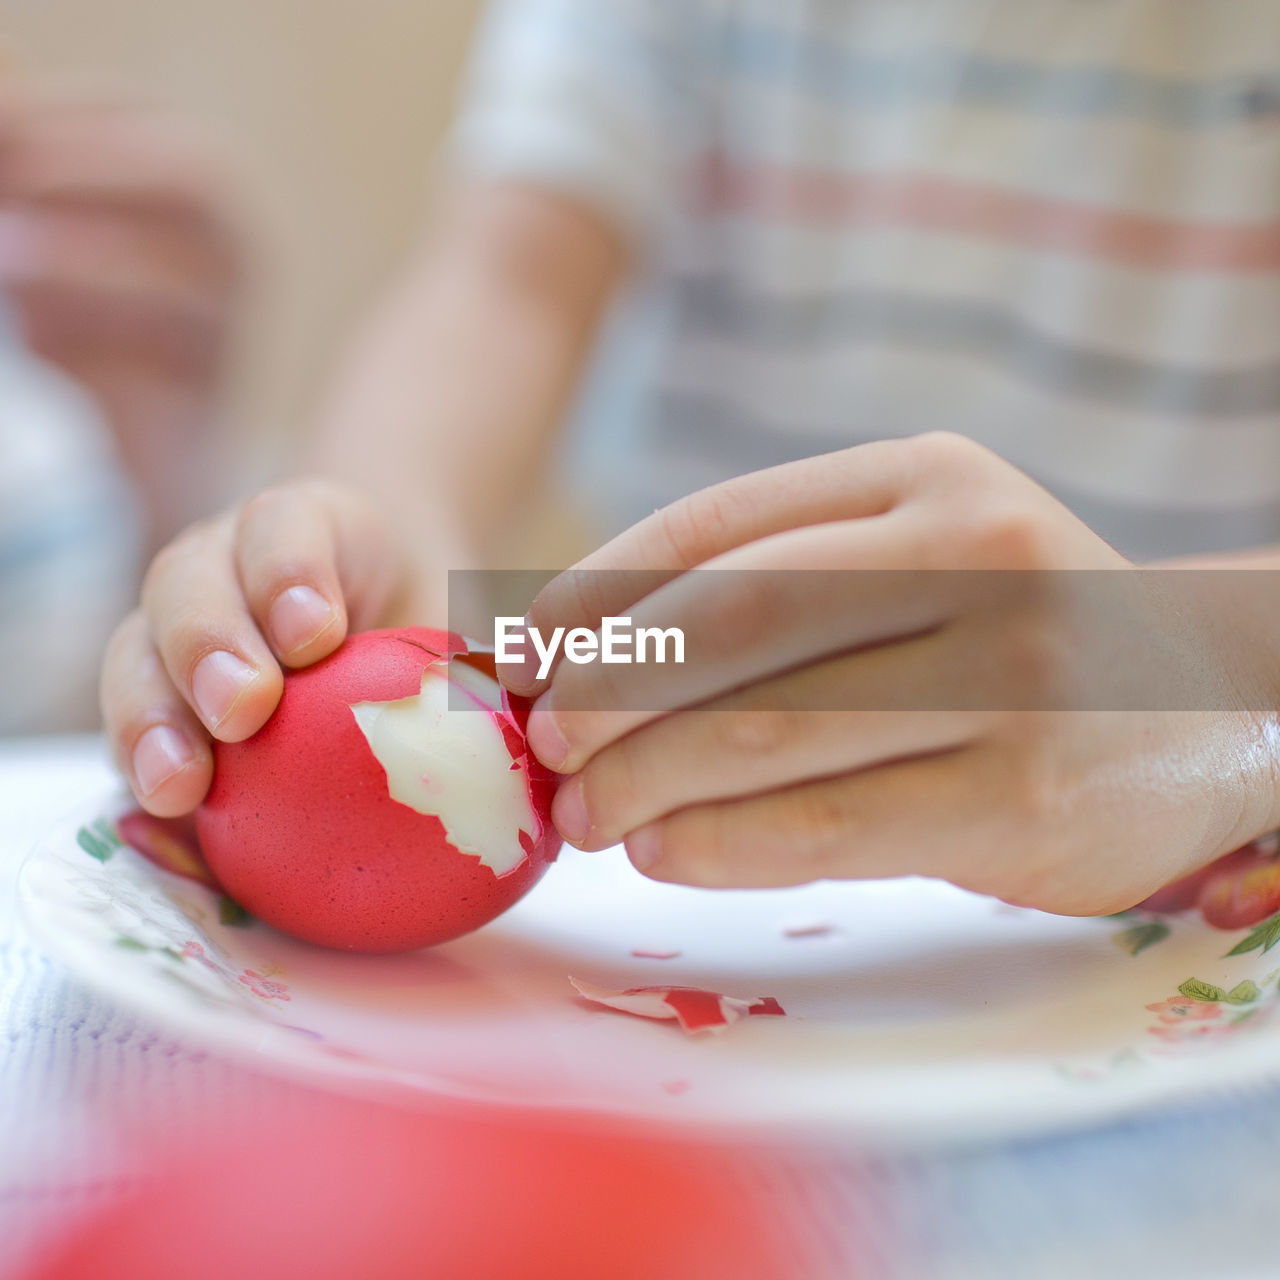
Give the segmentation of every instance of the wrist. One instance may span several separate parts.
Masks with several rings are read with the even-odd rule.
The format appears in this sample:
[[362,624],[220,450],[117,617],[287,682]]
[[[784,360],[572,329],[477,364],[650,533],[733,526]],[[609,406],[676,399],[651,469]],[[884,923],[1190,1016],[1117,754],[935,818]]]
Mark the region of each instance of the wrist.
[[1217,728],[1205,727],[1202,760],[1206,777],[1220,780],[1220,794],[1230,795],[1236,813],[1217,853],[1226,853],[1280,827],[1280,574],[1268,571],[1275,562],[1273,551],[1231,557],[1165,563],[1157,566],[1175,584],[1169,598],[1178,605],[1170,625],[1186,627],[1197,639],[1190,655],[1198,668],[1188,674],[1188,685],[1199,682],[1206,700],[1196,713],[1211,716]]

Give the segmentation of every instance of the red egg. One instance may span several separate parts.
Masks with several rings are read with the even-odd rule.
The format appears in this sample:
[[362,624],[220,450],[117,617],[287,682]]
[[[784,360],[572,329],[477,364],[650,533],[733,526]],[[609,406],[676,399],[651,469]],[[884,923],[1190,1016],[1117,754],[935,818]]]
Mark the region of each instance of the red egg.
[[562,843],[549,817],[556,779],[526,751],[524,735],[528,704],[500,690],[484,655],[470,655],[466,641],[448,632],[414,628],[353,635],[330,658],[286,676],[282,701],[264,728],[243,743],[216,743],[214,784],[196,816],[200,842],[211,869],[226,892],[256,917],[295,937],[332,947],[367,952],[407,951],[461,936],[496,917],[531,889],[554,859]]

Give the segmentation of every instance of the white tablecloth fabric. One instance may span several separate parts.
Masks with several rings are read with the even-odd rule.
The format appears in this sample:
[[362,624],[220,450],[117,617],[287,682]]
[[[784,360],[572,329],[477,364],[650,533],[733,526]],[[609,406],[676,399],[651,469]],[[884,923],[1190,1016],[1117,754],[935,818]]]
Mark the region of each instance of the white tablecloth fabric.
[[[1280,1183],[1280,1091],[1261,1091],[1236,1098],[1208,1098],[1191,1112],[1011,1144],[915,1154],[756,1152],[750,1177],[804,1203],[807,1231],[823,1240],[831,1275],[883,1280],[1126,1280],[1138,1275],[1166,1280],[1271,1280],[1280,1275],[1280,1239],[1274,1226]],[[225,1116],[228,1124],[251,1126],[296,1104],[297,1090],[147,1024],[87,990],[27,937],[14,908],[18,864],[41,833],[108,783],[112,775],[99,739],[0,740],[0,1276],[8,1276],[48,1236],[131,1174],[131,1139],[157,1125],[179,1134],[198,1117]]]

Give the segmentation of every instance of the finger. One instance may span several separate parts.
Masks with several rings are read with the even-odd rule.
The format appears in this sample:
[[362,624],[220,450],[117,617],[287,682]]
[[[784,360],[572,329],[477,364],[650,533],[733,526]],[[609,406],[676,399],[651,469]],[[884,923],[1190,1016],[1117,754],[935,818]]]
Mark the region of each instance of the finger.
[[962,748],[954,752],[885,765],[841,778],[812,782],[777,792],[687,808],[629,834],[625,845],[635,867],[654,879],[711,888],[784,887],[824,879],[867,879],[916,874],[958,879],[967,865],[984,857],[999,837],[999,820],[970,764],[976,748]]
[[683,636],[684,662],[646,662],[561,662],[529,721],[529,741],[535,753],[549,767],[572,772],[611,741],[664,713],[701,702],[827,656],[937,628],[955,612],[962,583],[953,575],[904,568],[920,561],[918,545],[929,529],[908,507],[882,517],[786,531],[728,553],[662,587],[630,611],[632,627],[677,632]]
[[813,665],[714,702],[652,722],[609,746],[560,787],[551,810],[559,831],[581,848],[605,848],[641,826],[690,806],[762,793],[821,778],[836,777],[893,760],[953,749],[976,740],[993,716],[978,708],[948,709],[948,693],[958,677],[956,652],[942,633]]
[[917,468],[909,441],[880,441],[751,473],[699,491],[664,508],[636,524],[547,585],[535,600],[529,615],[534,625],[597,626],[602,617],[624,613],[635,601],[686,570],[744,544],[791,529],[885,514],[900,502],[915,478]]
[[404,587],[404,558],[370,502],[317,480],[283,486],[262,493],[243,506],[237,522],[235,545],[237,572],[250,612],[280,658],[295,667],[310,664],[336,649],[350,629],[362,630],[382,621],[392,600]]
[[24,341],[30,349],[92,385],[104,364],[128,361],[178,380],[206,380],[217,370],[224,352],[225,318],[207,304],[194,309],[167,297],[149,296],[132,289],[122,292],[87,287],[83,282],[57,283],[47,278],[12,282],[4,288]]
[[227,192],[234,189],[225,149],[208,133],[162,112],[117,103],[107,110],[100,102],[35,98],[6,112],[0,130],[0,199],[111,204],[198,215],[224,227],[232,222]]
[[7,284],[45,282],[64,290],[77,286],[89,291],[166,299],[171,306],[195,310],[209,307],[229,294],[236,274],[222,244],[212,240],[202,222],[189,217],[139,216],[136,212],[96,207],[64,207],[9,203],[0,214],[0,280]]
[[250,614],[237,577],[232,545],[232,519],[225,517],[191,529],[156,556],[143,583],[142,608],[170,679],[214,736],[229,743],[249,737],[265,723],[278,702],[283,687],[281,670]]
[[536,596],[524,620],[524,629],[520,634],[512,633],[512,652],[519,656],[497,663],[497,676],[508,689],[525,697],[536,697],[550,685],[562,656],[559,652],[546,659],[534,649],[528,627],[536,627],[544,637],[552,635],[558,628],[565,634],[578,628],[596,632],[605,616],[622,616],[630,606],[657,591],[676,576],[668,570],[619,569],[605,572],[576,567],[561,573]]
[[338,648],[347,633],[348,620],[343,587],[339,577],[332,515],[313,496],[292,486],[262,492],[243,506],[238,518],[235,536],[236,568],[250,614],[281,660],[291,666],[306,666]]
[[104,725],[112,752],[140,804],[156,816],[174,817],[194,810],[204,797],[212,779],[213,763],[207,733],[169,678],[142,614],[135,611],[120,625],[109,642],[103,662],[100,693]]

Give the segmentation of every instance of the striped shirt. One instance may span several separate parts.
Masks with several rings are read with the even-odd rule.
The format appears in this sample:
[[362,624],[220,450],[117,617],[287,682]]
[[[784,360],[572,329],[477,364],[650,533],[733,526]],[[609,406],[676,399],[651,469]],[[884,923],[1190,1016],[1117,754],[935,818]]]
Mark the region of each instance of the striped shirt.
[[1138,558],[1280,541],[1280,6],[1271,0],[498,0],[483,34],[453,145],[470,172],[533,180],[592,202],[635,239],[644,270],[603,341],[575,446],[583,478],[607,501],[610,524],[623,524],[680,494],[739,472],[861,442],[943,428],[968,434],[1031,473],[1123,551]]

